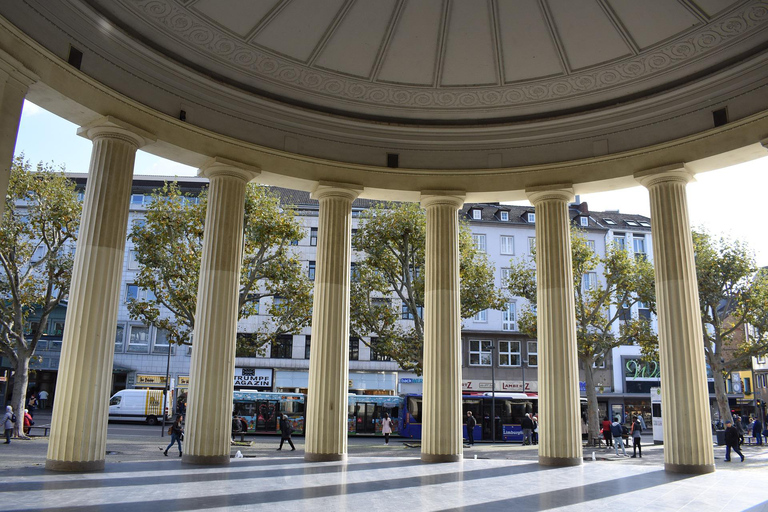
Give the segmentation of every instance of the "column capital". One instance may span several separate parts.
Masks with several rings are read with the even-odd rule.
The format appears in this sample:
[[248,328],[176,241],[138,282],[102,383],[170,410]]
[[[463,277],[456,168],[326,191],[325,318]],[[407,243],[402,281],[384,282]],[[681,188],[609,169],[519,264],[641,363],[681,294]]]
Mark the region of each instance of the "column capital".
[[427,208],[438,205],[448,205],[458,209],[462,207],[465,201],[466,195],[464,191],[446,190],[427,190],[421,192],[420,202],[422,207]]
[[362,193],[363,187],[356,184],[324,181],[320,181],[309,194],[312,199],[318,200],[330,197],[334,197],[346,199],[352,202]]
[[39,81],[39,77],[34,73],[28,69],[16,59],[4,51],[0,50],[0,77],[4,74],[9,78],[19,82],[20,85],[26,89],[34,83]]
[[563,201],[567,203],[574,201],[575,197],[573,189],[571,184],[552,184],[554,185],[549,185],[530,187],[525,190],[527,196],[529,200],[534,206],[538,203],[548,200],[556,200]]
[[78,135],[93,141],[98,138],[105,137],[121,138],[136,145],[137,149],[157,141],[154,135],[142,129],[111,116],[103,116],[81,127],[76,131]]
[[669,182],[681,182],[685,184],[696,180],[693,174],[684,163],[676,163],[668,165],[636,172],[633,176],[640,184],[647,188],[660,183]]
[[241,179],[246,183],[250,182],[261,174],[261,169],[258,167],[216,156],[210,159],[199,169],[198,175],[207,178],[211,180],[216,177],[233,177]]

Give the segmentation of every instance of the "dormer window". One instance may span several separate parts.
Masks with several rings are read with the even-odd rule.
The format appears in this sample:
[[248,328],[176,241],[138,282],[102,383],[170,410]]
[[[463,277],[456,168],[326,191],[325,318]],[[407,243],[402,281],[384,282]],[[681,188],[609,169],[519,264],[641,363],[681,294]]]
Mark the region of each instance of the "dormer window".
[[585,216],[581,216],[580,219],[580,225],[583,227],[587,227],[589,223],[589,218]]
[[616,222],[613,220],[608,218],[604,218],[603,221],[605,224],[610,225],[616,225]]
[[528,213],[527,212],[526,217],[527,222],[532,223],[536,222],[535,221],[535,213]]
[[473,220],[481,220],[482,211],[479,209],[473,209],[469,212],[471,212],[471,215],[470,215]]
[[640,226],[644,227],[651,228],[651,224],[649,222],[643,221],[641,221],[639,222]]
[[625,222],[628,226],[639,227],[639,223],[633,220],[625,220]]
[[499,219],[502,221],[509,221],[509,212],[507,211],[500,211],[499,214]]

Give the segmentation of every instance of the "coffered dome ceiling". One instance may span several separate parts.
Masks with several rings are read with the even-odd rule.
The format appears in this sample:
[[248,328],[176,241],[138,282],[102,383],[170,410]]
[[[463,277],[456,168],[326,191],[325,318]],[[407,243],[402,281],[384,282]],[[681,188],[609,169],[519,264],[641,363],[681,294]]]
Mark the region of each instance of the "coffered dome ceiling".
[[549,116],[599,107],[660,91],[714,71],[762,48],[767,39],[768,10],[764,2],[721,0],[287,0],[89,0],[91,6],[152,47],[205,74],[242,88],[298,105],[345,115],[400,121],[459,123]]

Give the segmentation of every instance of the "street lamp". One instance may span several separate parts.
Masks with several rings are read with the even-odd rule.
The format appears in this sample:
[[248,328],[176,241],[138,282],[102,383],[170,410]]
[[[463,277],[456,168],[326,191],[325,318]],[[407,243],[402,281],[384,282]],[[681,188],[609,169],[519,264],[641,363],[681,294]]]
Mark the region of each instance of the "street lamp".
[[492,442],[496,441],[495,401],[495,346],[492,342],[489,347],[491,351],[491,359],[492,381],[492,409],[491,413],[492,431]]
[[166,407],[169,407],[168,401],[169,385],[169,374],[171,351],[171,345],[169,341],[168,346],[168,350],[167,363],[165,384],[164,391],[163,406],[161,411],[162,417],[162,423],[161,438],[164,437],[165,431],[166,412]]

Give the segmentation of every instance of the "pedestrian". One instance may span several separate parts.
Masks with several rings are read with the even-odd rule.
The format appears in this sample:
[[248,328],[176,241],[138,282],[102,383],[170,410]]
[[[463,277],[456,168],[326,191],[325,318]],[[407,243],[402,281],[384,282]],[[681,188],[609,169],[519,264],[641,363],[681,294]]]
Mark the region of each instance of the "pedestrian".
[[611,431],[611,422],[606,415],[602,423],[602,430],[606,445],[606,449],[607,448],[613,447],[613,439]]
[[281,451],[284,442],[287,441],[291,447],[291,451],[295,451],[295,447],[292,441],[291,436],[293,428],[289,419],[287,415],[283,413],[280,420],[281,440],[279,448],[276,450]]
[[467,431],[468,443],[470,446],[474,445],[474,429],[476,425],[476,421],[473,416],[471,411],[467,411],[466,430]]
[[526,413],[524,417],[521,422],[521,426],[523,433],[523,445],[531,445],[531,434],[533,430],[534,426],[531,417],[530,413]]
[[752,433],[756,440],[757,445],[763,445],[762,438],[762,434],[763,428],[762,424],[758,418],[755,418],[752,427]]
[[733,425],[736,429],[738,433],[738,445],[741,446],[744,442],[744,435],[746,432],[743,424],[739,415],[734,415],[734,421]]
[[37,398],[36,396],[33,392],[28,399],[27,408],[28,411],[31,416],[34,416],[34,413],[37,407]]
[[181,423],[183,418],[180,414],[175,417],[174,423],[169,427],[168,432],[171,436],[171,439],[169,444],[164,451],[164,455],[168,457],[168,450],[176,443],[178,444],[179,452],[179,457],[182,457],[182,446],[183,434],[184,430]]
[[32,417],[29,413],[27,409],[25,409],[24,412],[24,418],[23,423],[24,431],[25,435],[29,435],[30,428],[33,424],[34,426],[34,421]]
[[47,408],[48,392],[45,390],[41,390],[39,393],[40,408],[43,410]]
[[725,461],[731,461],[730,454],[732,448],[741,458],[741,461],[744,462],[744,456],[739,448],[739,431],[733,424],[731,421],[726,421],[726,427],[724,435],[726,447]]
[[385,444],[388,445],[389,443],[389,439],[390,435],[393,431],[393,421],[390,417],[388,413],[384,413],[384,417],[382,420],[382,432],[384,436],[385,440]]
[[240,433],[242,443],[244,441],[242,427],[242,423],[239,418],[233,410],[231,425],[231,443],[234,444],[236,435]]
[[616,456],[619,456],[619,448],[621,448],[623,454],[626,458],[627,454],[624,445],[622,435],[622,426],[619,421],[619,417],[617,416],[612,424],[610,428],[612,436],[614,440]]
[[639,451],[639,458],[642,458],[641,441],[641,434],[643,430],[642,424],[639,416],[635,416],[634,420],[631,427],[631,433],[633,441],[633,453],[632,458],[636,458]]
[[5,444],[10,444],[11,437],[13,432],[14,425],[17,419],[13,411],[12,406],[8,405],[6,408],[6,412],[3,419],[4,429],[6,440]]
[[532,418],[533,426],[533,430],[531,435],[533,444],[536,445],[538,444],[538,417],[539,416],[535,415]]

